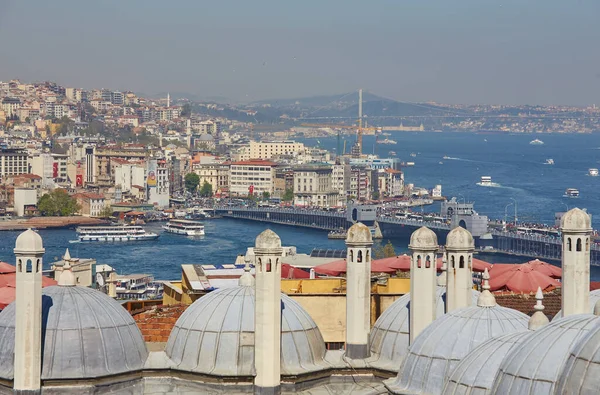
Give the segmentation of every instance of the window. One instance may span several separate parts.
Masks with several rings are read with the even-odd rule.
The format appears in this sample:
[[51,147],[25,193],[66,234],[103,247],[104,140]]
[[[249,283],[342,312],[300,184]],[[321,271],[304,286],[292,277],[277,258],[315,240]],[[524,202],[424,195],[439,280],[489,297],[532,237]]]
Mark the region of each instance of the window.
[[454,255],[452,256],[451,257],[451,268],[455,268],[455,259]]
[[421,268],[422,266],[421,261],[421,257],[419,254],[417,257],[417,268]]
[[426,268],[430,268],[431,266],[431,260],[429,254],[426,258],[425,268],[426,266]]
[[459,268],[464,268],[464,256],[460,256],[459,263]]
[[363,251],[359,250],[357,256],[357,262],[361,263],[362,261],[362,252]]
[[576,251],[578,251],[578,252],[582,251],[582,242],[581,238],[577,238],[576,247]]
[[572,251],[572,247],[571,238],[568,238],[567,241],[567,249],[568,251]]

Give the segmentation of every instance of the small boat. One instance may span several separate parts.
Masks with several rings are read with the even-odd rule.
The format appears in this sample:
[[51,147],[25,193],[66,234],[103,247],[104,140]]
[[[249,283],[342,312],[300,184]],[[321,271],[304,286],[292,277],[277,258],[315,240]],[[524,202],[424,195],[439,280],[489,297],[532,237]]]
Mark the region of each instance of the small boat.
[[390,156],[396,156],[396,152],[394,151],[389,151],[388,154]]
[[446,160],[448,160],[452,158],[448,156],[447,156],[443,156],[443,159]]
[[377,141],[378,144],[394,145],[398,143],[397,142],[393,140],[389,139],[385,138],[387,139]]
[[566,188],[565,195],[564,193],[563,197],[575,198],[579,197],[579,192],[577,189],[573,188],[568,188],[567,190]]
[[553,159],[546,159],[545,164],[550,165],[554,165],[555,163]]
[[595,177],[599,175],[599,170],[596,168],[592,168],[588,169],[588,175],[591,176]]
[[79,242],[112,242],[135,241],[140,241],[157,239],[160,235],[150,232],[146,232],[144,228],[140,226],[122,225],[117,226],[86,226],[78,227],[76,230]]
[[406,166],[414,166],[415,164],[415,162],[406,162]]
[[442,165],[444,163],[441,161],[439,161],[439,164]]
[[329,232],[328,235],[328,239],[346,239],[347,235],[347,234],[346,230],[341,229],[339,230],[334,230]]
[[418,155],[415,153],[411,153],[410,155],[411,157],[415,157]]
[[529,142],[530,145],[543,145],[544,143],[544,142],[538,139],[535,139]]
[[497,187],[501,185],[493,182],[491,176],[482,176],[480,182],[476,183],[476,185],[486,187]]
[[167,232],[176,234],[180,234],[188,236],[200,236],[205,235],[204,226],[201,222],[189,220],[184,220],[174,219],[165,224],[162,228]]

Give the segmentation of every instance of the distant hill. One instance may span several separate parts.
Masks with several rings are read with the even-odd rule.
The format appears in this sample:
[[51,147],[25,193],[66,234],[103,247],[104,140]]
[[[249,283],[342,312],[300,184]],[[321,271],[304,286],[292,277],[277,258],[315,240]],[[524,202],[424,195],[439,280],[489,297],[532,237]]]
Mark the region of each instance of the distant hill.
[[[306,97],[302,98],[280,99],[263,100],[250,103],[250,105],[262,106],[263,105],[270,105],[276,107],[301,107],[303,108],[318,107],[324,106],[334,108],[346,107],[354,104],[358,104],[358,91],[343,94]],[[363,102],[382,100],[388,100],[369,92],[363,91]]]

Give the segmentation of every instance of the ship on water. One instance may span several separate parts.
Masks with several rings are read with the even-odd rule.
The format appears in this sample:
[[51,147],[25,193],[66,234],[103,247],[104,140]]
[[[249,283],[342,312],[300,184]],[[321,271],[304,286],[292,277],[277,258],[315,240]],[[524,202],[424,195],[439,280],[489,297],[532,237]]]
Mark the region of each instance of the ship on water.
[[544,143],[543,141],[538,139],[535,139],[529,142],[530,145],[543,145]]
[[480,180],[480,182],[476,183],[476,185],[486,187],[496,187],[500,186],[500,184],[492,182],[492,177],[490,176],[482,176]]
[[167,224],[162,227],[167,232],[171,233],[184,235],[189,236],[203,236],[205,233],[204,226],[201,222],[189,220],[171,219]]
[[76,231],[78,235],[78,241],[83,242],[118,242],[141,241],[157,239],[159,235],[152,232],[146,232],[142,226],[122,225],[118,225],[116,226],[88,226],[78,227]]

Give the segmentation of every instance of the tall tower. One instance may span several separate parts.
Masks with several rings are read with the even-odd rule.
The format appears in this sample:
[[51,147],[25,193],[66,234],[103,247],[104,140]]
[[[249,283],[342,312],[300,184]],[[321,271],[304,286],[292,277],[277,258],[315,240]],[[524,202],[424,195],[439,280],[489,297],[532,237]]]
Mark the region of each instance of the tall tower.
[[412,253],[411,261],[410,282],[409,340],[411,345],[422,330],[435,320],[436,316],[436,252],[438,248],[437,236],[433,231],[426,227],[421,227],[411,235],[409,247]]
[[254,251],[255,257],[255,362],[256,375],[254,381],[255,394],[280,394],[281,316],[281,264],[282,250],[280,237],[268,228],[256,238]]
[[590,263],[590,238],[592,230],[590,216],[584,211],[578,208],[574,208],[565,213],[561,219],[562,247],[562,308],[563,316],[575,314],[589,314],[590,310],[589,301]]
[[362,93],[362,89],[359,89],[359,98],[358,109],[359,111],[358,128],[357,143],[359,156],[362,155],[362,122],[363,118],[362,107],[363,102]]
[[170,93],[168,93],[167,96],[167,107],[170,107],[171,105]]
[[370,328],[371,265],[371,247],[373,243],[370,229],[359,221],[348,230],[346,242],[347,248],[346,303],[346,356],[353,359],[362,359],[369,357],[369,349],[368,344]]
[[471,306],[472,288],[472,263],[474,247],[474,239],[469,231],[459,226],[450,231],[447,237],[446,247],[447,279],[446,306],[446,313],[459,308]]
[[41,236],[30,229],[19,235],[16,241],[14,252],[16,257],[16,305],[15,338],[14,387],[15,392],[26,391],[36,392],[40,390],[41,368],[42,338],[41,334],[42,324],[42,258],[45,251]]

